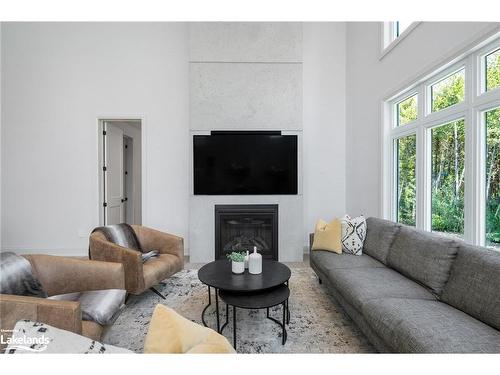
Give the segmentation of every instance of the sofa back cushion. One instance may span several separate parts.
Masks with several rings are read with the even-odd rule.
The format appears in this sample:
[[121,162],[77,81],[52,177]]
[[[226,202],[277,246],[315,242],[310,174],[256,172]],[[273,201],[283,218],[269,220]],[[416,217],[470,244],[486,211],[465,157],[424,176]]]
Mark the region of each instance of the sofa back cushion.
[[367,229],[366,237],[364,243],[363,252],[369,255],[387,265],[387,255],[396,235],[399,231],[401,225],[387,220],[371,217],[366,219]]
[[452,264],[457,255],[459,243],[453,239],[447,238],[441,235],[423,231],[408,226],[402,225],[390,249],[387,259],[388,265],[408,277],[420,283],[430,289],[435,295],[440,296],[445,285],[449,277]]
[[441,298],[442,301],[474,317],[495,328],[500,330],[500,252],[485,248],[462,243],[459,247],[457,257],[451,269],[451,275],[443,291]]

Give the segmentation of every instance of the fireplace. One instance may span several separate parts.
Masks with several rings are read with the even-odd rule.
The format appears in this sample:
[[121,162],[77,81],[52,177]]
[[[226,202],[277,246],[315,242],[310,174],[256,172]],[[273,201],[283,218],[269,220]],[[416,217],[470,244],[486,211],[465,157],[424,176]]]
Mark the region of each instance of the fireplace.
[[215,259],[220,259],[225,258],[227,254],[235,251],[239,252],[248,250],[252,252],[255,245],[263,258],[278,260],[278,205],[215,205]]

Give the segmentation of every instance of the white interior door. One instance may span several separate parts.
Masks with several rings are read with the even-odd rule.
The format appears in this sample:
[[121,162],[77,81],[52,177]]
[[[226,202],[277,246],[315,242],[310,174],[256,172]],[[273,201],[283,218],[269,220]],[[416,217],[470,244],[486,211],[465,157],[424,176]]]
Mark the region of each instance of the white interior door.
[[133,139],[125,135],[124,138],[124,151],[123,155],[124,165],[124,193],[123,193],[125,201],[123,206],[124,210],[125,223],[131,224],[135,224],[134,219],[134,190],[133,183],[135,176],[134,177],[133,154]]
[[105,200],[106,204],[105,211],[105,225],[124,223],[124,184],[123,145],[123,130],[108,122],[105,125],[106,136],[105,137],[105,180]]

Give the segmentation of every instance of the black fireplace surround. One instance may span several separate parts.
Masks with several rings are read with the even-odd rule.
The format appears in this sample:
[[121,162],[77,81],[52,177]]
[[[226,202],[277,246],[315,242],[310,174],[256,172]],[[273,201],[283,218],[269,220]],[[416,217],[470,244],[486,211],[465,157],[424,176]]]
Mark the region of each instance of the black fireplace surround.
[[215,259],[223,259],[228,254],[234,251],[240,252],[247,251],[252,252],[255,245],[259,253],[266,259],[278,260],[278,204],[260,205],[246,205],[215,205]]

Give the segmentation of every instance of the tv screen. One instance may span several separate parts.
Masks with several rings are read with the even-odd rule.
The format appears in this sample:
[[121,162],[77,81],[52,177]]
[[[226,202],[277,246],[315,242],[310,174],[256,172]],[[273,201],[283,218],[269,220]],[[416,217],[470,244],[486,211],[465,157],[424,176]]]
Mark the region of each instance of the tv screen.
[[193,139],[194,161],[194,195],[245,195],[276,194],[297,194],[297,135],[282,135],[278,132],[257,133],[249,132],[212,132],[212,135],[194,135]]

